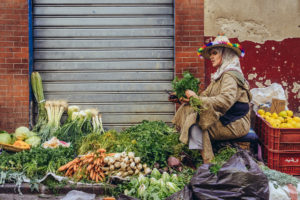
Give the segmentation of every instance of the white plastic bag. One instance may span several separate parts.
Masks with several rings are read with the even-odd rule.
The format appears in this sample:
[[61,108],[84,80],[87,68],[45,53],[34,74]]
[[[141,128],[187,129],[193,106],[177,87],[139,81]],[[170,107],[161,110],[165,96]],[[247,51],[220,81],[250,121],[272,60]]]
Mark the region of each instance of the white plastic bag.
[[251,103],[254,105],[253,109],[255,112],[257,111],[259,106],[262,105],[268,105],[270,106],[272,102],[272,98],[274,98],[287,101],[287,96],[286,98],[285,93],[283,88],[280,84],[276,83],[274,83],[269,86],[264,88],[254,88],[250,90],[250,91],[252,95],[252,99]]
[[95,194],[91,194],[76,190],[71,190],[73,191],[68,192],[66,196],[60,200],[94,200],[96,196]]
[[[277,184],[270,181],[269,182],[269,200],[291,200],[290,193],[291,192],[287,186],[278,186],[275,188],[274,184]],[[298,199],[300,199],[300,184],[298,184],[296,188],[296,192],[297,192]]]

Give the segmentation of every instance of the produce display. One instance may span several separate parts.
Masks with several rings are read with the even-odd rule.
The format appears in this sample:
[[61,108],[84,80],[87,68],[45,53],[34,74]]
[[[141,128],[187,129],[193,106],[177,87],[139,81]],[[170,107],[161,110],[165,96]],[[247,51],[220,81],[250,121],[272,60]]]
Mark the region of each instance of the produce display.
[[[139,124],[118,132],[114,130],[104,130],[102,123],[102,117],[98,110],[93,108],[84,110],[75,105],[68,105],[68,101],[60,100],[45,101],[44,97],[41,76],[35,71],[31,77],[33,91],[38,108],[38,120],[32,130],[23,126],[19,127],[11,134],[0,130],[0,147],[2,151],[0,155],[0,185],[7,183],[15,183],[21,193],[20,189],[21,183],[30,178],[32,188],[38,190],[37,182],[48,173],[53,173],[59,176],[63,176],[72,181],[91,184],[98,183],[102,185],[111,183],[109,178],[117,178],[121,181],[111,193],[118,197],[120,193],[144,200],[157,200],[164,199],[184,188],[188,184],[196,169],[202,162],[199,151],[189,150],[187,145],[179,141],[179,134],[176,129],[161,121],[143,121]],[[284,111],[278,114],[265,112],[259,109],[259,114],[275,128],[299,128],[300,118],[293,116],[292,111]],[[184,91],[188,89],[198,92],[200,81],[186,71],[180,80],[176,77],[172,84],[178,98],[185,97]],[[227,147],[220,150],[215,156],[209,169],[212,173],[217,174],[220,169],[238,150]],[[262,168],[269,179],[274,179],[280,184],[290,183],[294,184],[299,183],[294,179],[266,168]],[[201,101],[197,98],[190,98],[190,104],[199,114],[204,108]],[[47,179],[44,183],[49,184],[48,188],[56,189],[64,185],[62,182],[58,183],[54,180]],[[62,122],[62,115],[67,112],[67,119]]]
[[300,128],[300,117],[294,116],[293,117],[293,112],[289,110],[283,111],[282,111],[279,113],[278,114],[274,112],[275,113],[266,112],[262,109],[259,109],[257,113],[269,123],[272,127],[277,128]]

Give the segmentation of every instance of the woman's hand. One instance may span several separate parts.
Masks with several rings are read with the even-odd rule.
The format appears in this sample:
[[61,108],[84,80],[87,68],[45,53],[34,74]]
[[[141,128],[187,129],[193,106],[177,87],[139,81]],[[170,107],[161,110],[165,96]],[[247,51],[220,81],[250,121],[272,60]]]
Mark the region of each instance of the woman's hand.
[[191,90],[187,90],[186,89],[185,94],[188,99],[193,96],[197,96],[195,92]]

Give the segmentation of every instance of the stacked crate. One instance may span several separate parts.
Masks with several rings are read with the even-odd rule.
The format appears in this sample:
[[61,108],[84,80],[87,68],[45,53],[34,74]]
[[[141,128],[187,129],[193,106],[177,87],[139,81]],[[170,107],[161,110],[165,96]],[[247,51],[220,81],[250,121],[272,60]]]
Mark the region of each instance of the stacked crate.
[[256,116],[255,131],[258,135],[261,143],[262,143],[263,157],[266,162],[268,167],[272,169],[276,170],[293,175],[300,175],[300,129],[292,128],[273,128],[270,124],[257,114]]

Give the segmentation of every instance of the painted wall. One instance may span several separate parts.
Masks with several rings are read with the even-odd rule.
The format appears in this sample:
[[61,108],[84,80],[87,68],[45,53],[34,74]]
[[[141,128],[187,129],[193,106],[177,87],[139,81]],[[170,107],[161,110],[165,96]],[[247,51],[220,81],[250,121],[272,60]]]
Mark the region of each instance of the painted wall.
[[[256,0],[244,0],[240,1],[230,0],[223,0],[221,5],[218,0],[206,0],[204,4],[204,25],[205,44],[214,38],[219,32],[223,32],[230,38],[231,42],[237,42],[241,44],[245,50],[246,54],[241,60],[243,71],[252,88],[259,87],[265,87],[275,82],[282,85],[288,97],[289,104],[289,108],[300,113],[300,106],[299,102],[300,98],[300,32],[300,0],[288,0],[284,1],[276,0],[266,0],[262,1]],[[206,62],[206,83],[209,82],[210,73],[214,71],[209,62]]]
[[28,9],[27,0],[1,0],[0,3],[0,130],[5,130],[10,132],[14,131],[16,127],[23,125],[28,127],[29,123],[29,98],[28,53]]

